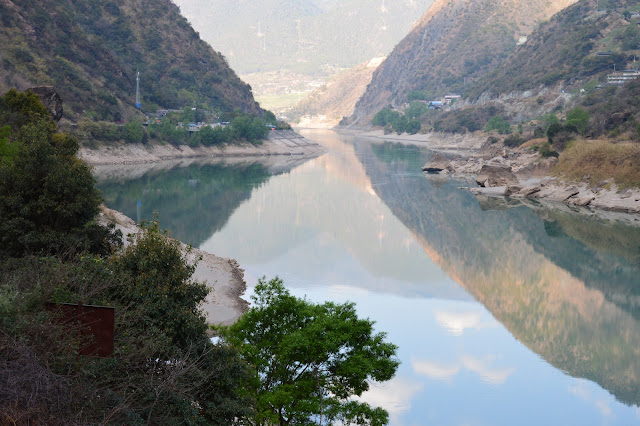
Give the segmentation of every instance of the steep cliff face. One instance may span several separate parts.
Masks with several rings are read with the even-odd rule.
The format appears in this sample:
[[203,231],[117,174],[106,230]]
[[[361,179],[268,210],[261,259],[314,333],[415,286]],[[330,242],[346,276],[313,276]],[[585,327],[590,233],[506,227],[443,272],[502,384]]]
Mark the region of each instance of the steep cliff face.
[[205,43],[180,14],[179,9],[169,0],[32,0],[28,1],[0,0],[0,92],[12,87],[20,89],[42,85],[52,85],[57,88],[65,103],[65,116],[74,120],[83,116],[106,120],[118,120],[133,114],[135,106],[136,74],[139,69],[143,108],[152,109],[156,107],[174,108],[205,104],[213,109],[230,110],[239,108],[246,112],[260,112],[259,106],[255,103],[249,86],[240,80],[222,56]]
[[574,0],[436,0],[427,12],[408,35],[396,47],[383,64],[379,67],[365,93],[356,106],[353,119],[369,116],[388,104],[398,104],[406,101],[408,93],[413,90],[425,90],[433,96],[461,92],[466,86],[485,75],[499,65],[533,31],[537,24],[574,2]]

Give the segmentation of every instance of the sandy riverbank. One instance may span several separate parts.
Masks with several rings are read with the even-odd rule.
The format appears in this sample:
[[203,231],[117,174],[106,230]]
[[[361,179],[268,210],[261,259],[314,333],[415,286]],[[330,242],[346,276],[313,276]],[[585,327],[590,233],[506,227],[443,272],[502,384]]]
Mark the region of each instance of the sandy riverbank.
[[[192,279],[206,283],[211,290],[202,307],[209,324],[221,324],[228,325],[233,323],[248,309],[248,302],[241,298],[246,289],[246,283],[244,279],[244,271],[234,259],[222,258],[198,249],[193,249],[188,260],[194,262],[200,255],[202,259],[197,265]],[[103,224],[114,223],[118,229],[122,231],[124,237],[125,245],[129,243],[126,236],[130,234],[137,234],[140,228],[133,220],[121,213],[103,206],[98,220]],[[186,245],[182,245],[186,250]]]
[[168,144],[123,144],[115,146],[105,146],[94,149],[84,147],[80,149],[78,156],[91,165],[124,164],[133,164],[152,163],[172,159],[180,159],[213,157],[217,158],[261,156],[277,156],[281,155],[292,156],[318,155],[326,151],[322,146],[292,131],[272,131],[268,139],[257,145],[247,143],[205,147],[204,146],[192,147],[185,145],[176,146]]

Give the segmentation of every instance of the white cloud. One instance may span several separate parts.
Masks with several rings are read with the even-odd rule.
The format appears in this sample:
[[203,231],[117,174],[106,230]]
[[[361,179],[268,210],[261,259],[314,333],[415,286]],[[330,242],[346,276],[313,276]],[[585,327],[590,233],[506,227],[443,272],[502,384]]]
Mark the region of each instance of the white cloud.
[[495,356],[488,356],[483,359],[476,358],[468,355],[462,355],[456,363],[452,364],[440,364],[428,361],[416,360],[411,361],[414,372],[419,375],[425,376],[434,380],[449,381],[453,379],[463,368],[476,374],[486,383],[497,385],[502,384],[515,372],[515,368],[496,368],[491,365],[496,358]]
[[472,357],[473,356],[463,355],[461,360],[465,368],[478,374],[483,381],[494,385],[503,384],[507,379],[507,378],[515,372],[515,368],[496,368],[491,366],[492,360],[490,359],[480,359]]
[[404,378],[395,378],[390,381],[383,383],[372,383],[369,390],[362,395],[359,400],[366,402],[375,407],[381,407],[385,409],[392,415],[408,411],[411,407],[411,402],[416,393],[423,389],[424,384],[419,382]]
[[461,368],[459,365],[439,365],[433,362],[412,360],[411,362],[413,369],[416,374],[423,375],[436,380],[449,380],[453,377],[458,374]]
[[462,335],[466,329],[481,329],[496,326],[495,321],[487,322],[482,322],[481,312],[451,312],[437,311],[435,315],[437,323],[448,331],[450,335],[458,336]]

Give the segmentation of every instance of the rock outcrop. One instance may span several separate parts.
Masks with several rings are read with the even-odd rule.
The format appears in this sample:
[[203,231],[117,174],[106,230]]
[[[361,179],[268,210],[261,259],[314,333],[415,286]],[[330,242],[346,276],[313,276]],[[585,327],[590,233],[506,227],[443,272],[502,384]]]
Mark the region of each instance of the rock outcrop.
[[482,187],[496,187],[513,185],[518,183],[518,179],[512,170],[511,166],[505,165],[498,165],[485,164],[482,167],[475,181]]
[[421,170],[428,173],[438,173],[448,168],[449,166],[450,160],[446,158],[443,154],[436,152],[430,158],[425,164]]
[[58,122],[62,118],[63,114],[63,101],[61,97],[57,91],[53,86],[39,86],[28,89],[38,96],[40,100],[47,109],[51,115],[52,119]]

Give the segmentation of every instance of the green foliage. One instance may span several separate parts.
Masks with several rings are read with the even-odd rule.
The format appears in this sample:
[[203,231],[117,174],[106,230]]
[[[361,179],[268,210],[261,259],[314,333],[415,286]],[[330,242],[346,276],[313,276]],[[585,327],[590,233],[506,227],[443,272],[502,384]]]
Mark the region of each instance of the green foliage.
[[242,115],[233,119],[231,125],[234,137],[237,139],[245,139],[252,143],[256,143],[266,137],[269,131],[264,122],[259,117],[252,118],[246,115]]
[[393,129],[398,133],[396,134],[401,134],[405,132],[407,128],[408,123],[408,119],[405,115],[401,115],[393,124]]
[[413,135],[419,132],[421,128],[421,125],[419,121],[415,120],[410,120],[407,124],[406,131],[408,134]]
[[211,109],[232,110],[239,106],[244,113],[261,114],[248,85],[242,82],[219,54],[199,38],[179,11],[169,0],[160,0],[140,5],[131,0],[98,2],[91,0],[80,2],[69,0],[34,0],[18,3],[12,8],[2,7],[3,28],[13,28],[0,34],[0,44],[3,48],[4,66],[13,69],[3,77],[3,86],[11,86],[17,81],[32,81],[56,86],[65,102],[65,115],[73,121],[88,117],[101,121],[117,121],[130,118],[135,101],[136,71],[140,70],[143,105],[151,108],[155,105],[174,109],[195,105],[206,105]]
[[49,132],[54,132],[57,128],[57,126],[50,116],[49,112],[40,101],[37,95],[29,91],[25,92],[19,92],[12,88],[0,98],[0,122],[3,125],[9,125],[14,132],[29,124],[43,123]]
[[489,120],[492,116],[502,115],[502,110],[494,106],[483,106],[479,107],[457,109],[438,114],[432,119],[434,130],[443,132],[458,133],[475,132],[484,128]]
[[415,118],[424,114],[427,110],[427,106],[420,102],[413,102],[403,115],[399,112],[387,107],[377,113],[372,120],[373,125],[384,127],[385,134],[388,134],[394,131],[401,135],[404,131],[410,134],[416,134],[421,129],[421,124]]
[[410,102],[413,101],[423,100],[428,101],[430,98],[430,93],[425,90],[413,90],[409,92],[407,97]]
[[588,111],[581,107],[576,107],[571,110],[567,113],[566,122],[567,125],[572,125],[576,128],[579,133],[584,133],[587,129],[589,121],[590,116]]
[[274,113],[268,110],[265,110],[265,112],[263,116],[264,121],[268,124],[274,124],[274,126],[277,122],[278,121]]
[[[136,238],[136,244],[129,247],[113,259],[115,270],[131,278],[114,289],[114,297],[123,305],[132,303],[144,307],[148,325],[163,332],[163,340],[167,339],[167,347],[177,347],[186,349],[204,335],[206,328],[203,314],[198,307],[204,300],[208,292],[206,285],[191,281],[195,266],[186,261],[190,251],[183,254],[178,241],[169,239],[167,233],[160,230],[158,220],[141,223],[141,232]],[[167,348],[163,353],[169,353]]]
[[132,120],[125,125],[124,130],[124,138],[127,143],[142,143],[145,139],[145,131],[141,122],[137,120]]
[[543,130],[546,132],[552,125],[557,124],[561,121],[559,119],[555,114],[551,113],[545,115],[541,117],[541,119],[543,126]]
[[13,142],[10,140],[11,132],[11,128],[9,125],[5,125],[0,128],[0,163],[7,162],[11,162],[14,156],[18,151],[19,147],[18,143]]
[[521,145],[525,142],[523,138],[518,134],[510,134],[504,141],[504,145],[508,147],[517,147]]
[[409,119],[416,119],[425,114],[429,110],[426,104],[422,102],[411,102],[409,106],[404,113]]
[[499,116],[494,116],[490,118],[485,127],[486,132],[492,131],[496,131],[501,134],[506,134],[510,133],[510,123],[506,120]]
[[[190,282],[192,268],[174,241],[167,240],[154,223],[145,227],[133,245],[114,259],[86,256],[67,262],[54,258],[26,258],[0,263],[0,380],[20,384],[14,389],[0,387],[0,422],[19,417],[37,424],[98,424],[107,418],[114,424],[201,424],[227,425],[250,415],[251,401],[238,395],[238,386],[247,379],[248,369],[232,347],[211,344],[205,332],[206,325],[198,307],[206,292],[204,285]],[[80,299],[86,304],[107,305],[115,308],[115,351],[112,358],[77,357],[77,351],[86,343],[76,327],[55,321],[56,312],[44,308],[48,301],[75,302]],[[44,383],[39,376],[28,373],[34,371],[47,377]]]
[[247,386],[247,390],[256,400],[256,417],[253,424],[311,424],[319,421],[331,424],[338,422],[377,425],[386,424],[388,417],[386,411],[352,399],[353,395],[360,395],[369,388],[369,380],[386,381],[393,377],[399,363],[395,358],[396,346],[386,342],[384,333],[373,334],[373,321],[358,319],[353,303],[338,304],[332,303],[316,304],[290,295],[279,278],[268,281],[261,279],[255,289],[252,307],[234,325],[220,330],[223,337],[239,350],[241,356],[255,368],[255,377]]
[[545,142],[539,149],[538,151],[543,158],[554,157],[559,157],[559,156],[558,152],[557,152],[551,148],[551,144],[549,142]]
[[389,124],[393,125],[400,117],[400,113],[388,107],[381,110],[373,116],[372,124],[375,126],[381,126],[383,127]]

